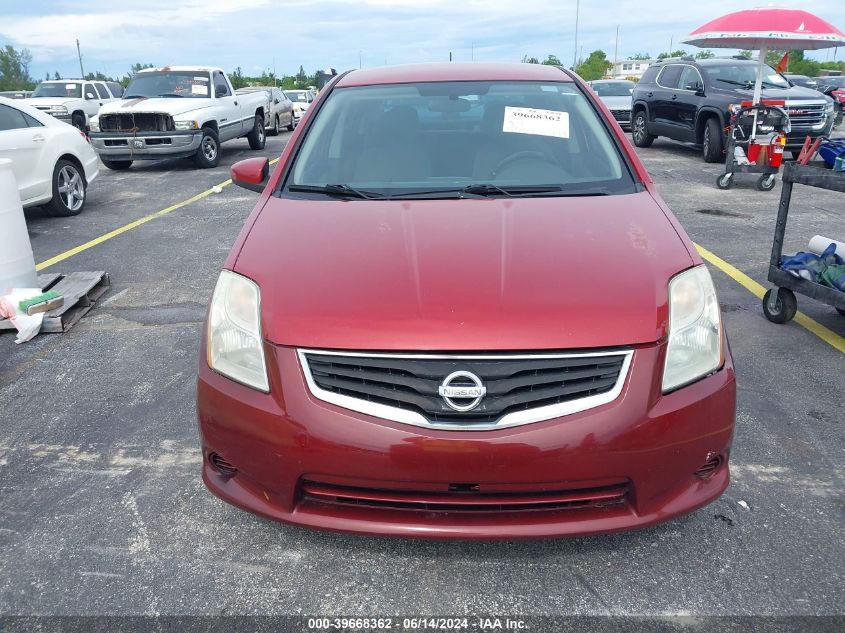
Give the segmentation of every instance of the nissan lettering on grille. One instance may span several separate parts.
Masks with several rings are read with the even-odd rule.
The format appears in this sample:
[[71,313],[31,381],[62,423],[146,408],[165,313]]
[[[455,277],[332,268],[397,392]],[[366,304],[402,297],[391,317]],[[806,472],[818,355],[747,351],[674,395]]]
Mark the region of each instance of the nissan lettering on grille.
[[447,406],[456,411],[463,412],[470,411],[479,405],[486,393],[486,388],[476,374],[465,371],[457,371],[448,375],[437,389]]

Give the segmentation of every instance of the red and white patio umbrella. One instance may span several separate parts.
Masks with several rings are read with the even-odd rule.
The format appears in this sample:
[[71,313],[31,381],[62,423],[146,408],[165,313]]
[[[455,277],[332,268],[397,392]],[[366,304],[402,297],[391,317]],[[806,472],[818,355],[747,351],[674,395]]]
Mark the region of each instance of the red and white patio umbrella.
[[768,7],[740,11],[728,14],[714,20],[695,30],[681,42],[698,47],[728,48],[760,51],[758,69],[754,91],[753,104],[759,103],[766,55],[770,49],[801,50],[814,50],[845,45],[845,34],[831,24],[807,11]]

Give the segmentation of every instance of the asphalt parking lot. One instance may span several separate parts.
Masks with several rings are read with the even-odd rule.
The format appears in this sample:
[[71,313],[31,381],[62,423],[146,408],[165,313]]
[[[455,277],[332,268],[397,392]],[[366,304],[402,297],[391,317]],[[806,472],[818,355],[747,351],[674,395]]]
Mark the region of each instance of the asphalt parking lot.
[[[202,485],[194,403],[195,378],[200,332],[206,304],[224,258],[258,196],[231,185],[51,266],[46,271],[107,270],[113,285],[94,310],[65,335],[43,335],[18,347],[9,333],[0,337],[0,612],[5,615],[156,614],[469,614],[482,612],[518,615],[603,614],[842,614],[843,544],[843,398],[845,355],[799,324],[773,325],[763,318],[759,299],[725,273],[712,268],[737,366],[739,397],[730,489],[719,501],[685,518],[639,532],[587,538],[520,542],[459,542],[411,541],[340,535],[284,526],[242,512],[214,498]],[[640,153],[665,198],[694,241],[764,286],[780,187],[769,193],[757,192],[749,175],[726,193],[714,187],[721,166],[704,164],[693,149],[661,140]],[[226,181],[231,163],[255,155],[244,138],[226,145],[219,168],[197,171],[189,161],[139,164],[127,172],[101,171],[82,215],[64,220],[26,212],[37,263]],[[812,234],[845,235],[842,195],[796,187],[785,252],[805,249]],[[842,341],[845,319],[830,308],[799,296],[799,309]],[[276,157],[290,134],[269,139],[263,154]]]

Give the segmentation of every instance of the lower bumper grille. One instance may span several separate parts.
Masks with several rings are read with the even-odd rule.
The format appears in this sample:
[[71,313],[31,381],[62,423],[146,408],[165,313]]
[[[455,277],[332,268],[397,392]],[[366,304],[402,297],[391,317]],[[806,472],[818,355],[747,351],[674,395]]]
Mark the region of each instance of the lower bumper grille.
[[626,503],[629,489],[627,483],[586,489],[507,493],[410,491],[404,490],[389,490],[343,486],[304,481],[301,487],[301,502],[340,506],[349,506],[388,510],[399,510],[429,512],[454,512],[491,513],[537,511],[549,511],[587,507],[597,507]]
[[623,123],[629,123],[631,119],[631,110],[611,110],[611,113],[616,121]]
[[604,404],[615,399],[621,391],[632,353],[626,350],[577,354],[469,356],[362,354],[300,350],[299,357],[311,392],[318,398],[349,409],[400,422],[455,430],[485,428],[500,428],[558,417]]

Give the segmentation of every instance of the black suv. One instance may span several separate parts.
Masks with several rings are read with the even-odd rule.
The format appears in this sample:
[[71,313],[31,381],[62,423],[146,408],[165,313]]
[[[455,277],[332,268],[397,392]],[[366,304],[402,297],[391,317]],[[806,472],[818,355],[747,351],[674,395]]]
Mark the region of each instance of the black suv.
[[[633,93],[632,116],[632,138],[637,147],[649,147],[657,136],[701,145],[705,162],[723,161],[726,129],[730,121],[729,106],[752,100],[758,65],[756,61],[741,59],[716,59],[698,60],[684,58],[660,61],[648,67]],[[764,66],[762,98],[786,101],[786,109],[790,116],[791,127],[786,146],[796,156],[808,135],[814,138],[830,134],[834,120],[832,100],[816,91],[791,84],[770,67]]]

